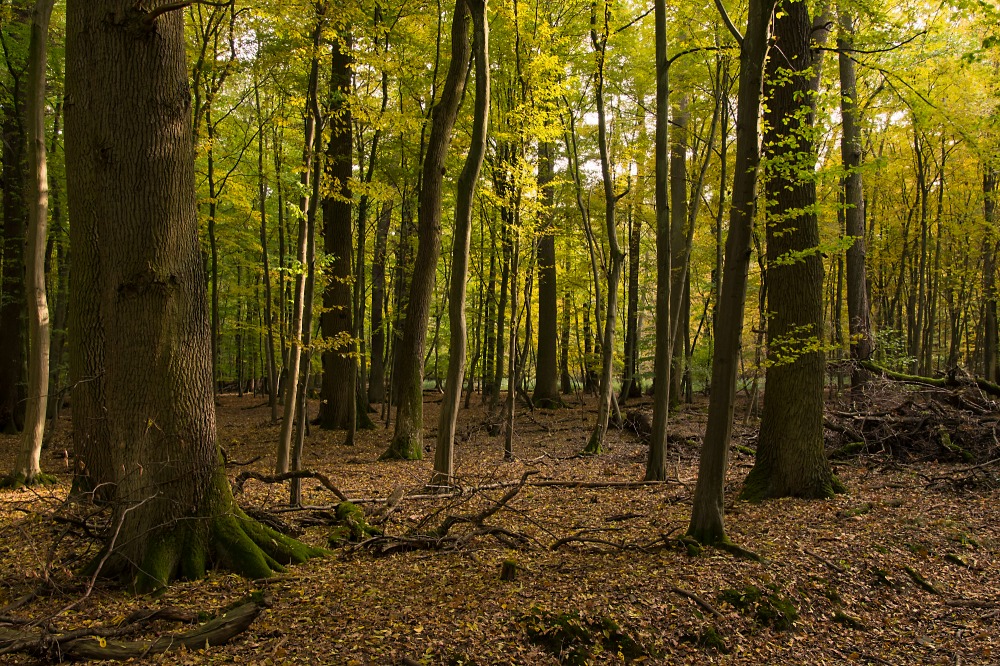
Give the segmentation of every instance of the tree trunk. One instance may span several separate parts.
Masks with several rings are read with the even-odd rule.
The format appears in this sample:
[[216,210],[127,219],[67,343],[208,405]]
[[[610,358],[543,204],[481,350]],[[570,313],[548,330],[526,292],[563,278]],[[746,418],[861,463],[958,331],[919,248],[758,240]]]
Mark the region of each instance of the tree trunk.
[[351,40],[347,29],[341,29],[333,40],[331,82],[333,103],[330,116],[330,137],[326,154],[326,183],[322,203],[324,227],[324,249],[330,261],[329,278],[323,296],[322,335],[328,346],[322,353],[323,373],[320,400],[320,426],[325,429],[347,430],[351,425],[356,411],[355,380],[357,369],[356,345],[354,341],[352,260],[353,246],[352,221],[353,208],[350,181],[353,165],[353,132],[350,103],[352,67]]
[[541,194],[541,203],[544,207],[538,244],[538,336],[536,360],[535,385],[532,398],[535,406],[554,408],[562,405],[559,388],[557,337],[558,333],[558,292],[556,280],[556,263],[554,217],[554,173],[555,143],[543,141],[539,146],[538,187]]
[[786,496],[821,498],[832,496],[836,485],[823,447],[823,391],[824,371],[822,293],[823,271],[816,206],[816,184],[812,175],[816,157],[812,139],[811,79],[814,61],[810,47],[811,21],[805,4],[786,1],[774,21],[775,40],[782,45],[780,53],[773,52],[767,66],[769,92],[764,145],[768,155],[766,232],[767,238],[768,306],[767,319],[768,363],[765,384],[765,398],[755,461],[740,496],[749,500]]
[[763,67],[768,49],[769,26],[774,5],[773,0],[753,0],[748,7],[748,25],[741,44],[736,126],[736,155],[730,220],[715,330],[708,422],[700,458],[699,471],[688,534],[702,543],[714,543],[726,540],[724,522],[724,486],[732,427],[737,374],[740,352],[753,222],[755,215],[757,168],[759,161],[759,120]]
[[456,120],[470,58],[470,46],[467,38],[469,17],[465,0],[457,0],[452,27],[452,57],[441,98],[432,112],[432,127],[423,167],[418,220],[418,249],[410,287],[402,338],[399,345],[399,376],[395,378],[399,388],[399,399],[393,439],[388,448],[382,455],[382,459],[421,459],[423,454],[423,404],[422,400],[423,364],[427,328],[434,287],[436,269],[441,249],[441,195],[445,160],[451,143],[452,129]]
[[983,245],[983,272],[982,276],[983,292],[983,331],[981,349],[983,367],[982,374],[985,379],[995,382],[1000,378],[1000,363],[998,351],[998,327],[996,273],[996,258],[998,245],[996,223],[996,196],[998,177],[998,171],[995,166],[987,165],[984,170],[982,189],[983,195],[985,234]]
[[681,384],[684,372],[684,344],[688,338],[689,320],[681,315],[688,310],[684,304],[685,285],[688,275],[689,250],[686,246],[687,232],[687,162],[689,113],[687,97],[682,97],[673,110],[670,156],[671,240],[671,298],[670,305],[671,377],[670,404],[673,409],[679,407],[682,393]]
[[657,272],[656,277],[654,379],[653,427],[650,439],[645,475],[646,481],[662,481],[666,479],[667,422],[669,415],[670,367],[670,321],[669,316],[671,277],[671,236],[668,191],[668,164],[667,160],[669,136],[668,114],[669,92],[669,65],[667,57],[667,13],[665,0],[654,0],[655,17],[656,118],[655,137],[655,202]]
[[[870,360],[874,346],[871,331],[866,271],[865,216],[861,168],[862,151],[857,96],[855,64],[848,50],[853,47],[853,18],[846,12],[842,11],[839,17],[841,30],[838,40],[841,93],[842,136],[841,143],[842,160],[844,169],[845,234],[854,240],[846,252],[846,277],[848,316],[848,328],[850,336],[850,354],[853,361]],[[867,379],[867,373],[855,363],[851,375],[852,387],[860,387]]]
[[465,164],[456,185],[455,227],[453,238],[451,279],[449,302],[450,350],[446,383],[440,410],[434,468],[431,484],[437,487],[451,487],[454,474],[454,443],[457,418],[464,380],[466,355],[466,288],[471,238],[473,199],[486,147],[490,100],[489,55],[488,47],[489,31],[485,0],[466,0],[466,5],[472,17],[474,37],[476,96],[472,140]]
[[45,94],[48,28],[54,0],[37,0],[32,14],[26,94],[26,125],[29,186],[26,195],[29,218],[25,259],[26,290],[31,299],[28,310],[29,328],[28,389],[25,423],[21,444],[11,477],[15,484],[35,484],[46,480],[40,469],[40,456],[44,437],[49,377],[50,326],[46,291],[44,258],[47,232],[48,198],[48,182],[45,139]]
[[371,355],[368,390],[368,400],[373,403],[382,403],[385,398],[385,362],[386,332],[385,309],[387,244],[392,208],[390,204],[384,203],[381,209],[377,223],[372,264],[371,329],[372,333],[371,344]]
[[[273,304],[269,258],[266,207],[268,186],[264,166],[264,151],[265,151],[263,114],[260,106],[259,83],[255,78],[254,85],[255,102],[258,125],[258,199],[260,218],[260,235],[264,291],[264,314],[267,344],[265,354],[266,358],[268,387],[268,400],[271,424],[278,423],[277,374],[274,333],[274,321],[272,315],[272,304]],[[280,174],[275,174],[276,180],[280,178]]]
[[[192,141],[182,13],[174,11],[157,16],[122,0],[71,1],[67,8],[66,138],[67,170],[74,240],[81,240],[74,264],[73,321],[88,326],[73,329],[77,360],[104,357],[103,373],[90,380],[103,386],[103,400],[84,412],[74,408],[74,427],[100,437],[91,443],[107,452],[117,472],[112,535],[95,565],[106,575],[118,574],[141,592],[163,586],[175,577],[200,578],[208,566],[218,565],[253,578],[266,577],[318,552],[248,519],[235,504],[220,459],[216,436],[212,379],[210,327],[197,230]],[[88,418],[98,414],[104,427],[94,428]]]

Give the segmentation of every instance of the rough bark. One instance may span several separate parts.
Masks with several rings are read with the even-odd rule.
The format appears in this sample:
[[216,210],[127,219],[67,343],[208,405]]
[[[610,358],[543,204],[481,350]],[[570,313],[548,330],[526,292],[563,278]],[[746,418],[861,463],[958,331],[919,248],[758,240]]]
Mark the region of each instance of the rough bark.
[[729,232],[727,238],[716,322],[708,421],[699,464],[699,471],[688,534],[702,543],[725,542],[724,511],[724,485],[732,426],[748,271],[751,255],[752,226],[755,214],[757,171],[759,160],[759,116],[764,62],[768,49],[769,26],[774,3],[770,0],[754,0],[749,4],[747,29],[741,39],[736,128],[736,153]]
[[767,65],[768,93],[764,147],[767,157],[767,196],[766,223],[768,288],[767,335],[768,346],[764,404],[754,466],[748,475],[741,496],[753,500],[785,496],[820,498],[833,496],[836,485],[823,447],[823,390],[824,372],[822,292],[823,270],[816,205],[814,169],[816,154],[812,139],[811,79],[814,63],[811,48],[811,22],[807,7],[801,2],[784,2],[774,22],[775,39],[782,49],[773,51]]
[[355,352],[353,312],[352,229],[353,204],[349,182],[352,175],[353,159],[353,131],[349,98],[351,91],[351,44],[348,30],[343,28],[333,40],[331,79],[330,83],[333,100],[330,119],[330,138],[326,153],[326,194],[322,201],[324,228],[324,249],[330,260],[329,277],[323,296],[323,311],[320,320],[322,334],[328,345],[322,354],[323,372],[320,399],[320,426],[325,429],[348,429],[354,420],[356,407],[355,380],[357,369],[357,356]]
[[425,343],[436,272],[441,246],[441,199],[445,160],[449,149],[470,59],[470,47],[468,38],[469,12],[464,0],[456,0],[451,35],[451,60],[441,97],[432,113],[432,126],[423,166],[418,217],[418,247],[410,286],[402,338],[398,346],[399,374],[394,380],[398,385],[398,406],[393,439],[382,457],[386,459],[422,459],[423,397],[422,390]]
[[[116,470],[113,527],[103,556],[95,561],[105,575],[117,574],[138,590],[155,589],[178,577],[201,577],[208,566],[217,565],[257,578],[318,553],[247,518],[235,504],[221,462],[216,437],[209,322],[204,275],[197,233],[190,95],[185,60],[182,12],[169,12],[155,17],[127,0],[70,1],[67,8],[66,142],[68,185],[74,233],[84,251],[75,255],[71,309],[85,328],[74,328],[78,359],[91,360],[95,346],[103,358],[103,372],[88,381],[102,386],[101,401],[80,412],[74,403],[74,428],[90,434],[92,447],[106,450]],[[99,414],[102,429],[84,420]],[[78,335],[83,329],[96,335]]]
[[562,405],[559,388],[558,353],[557,347],[558,327],[558,291],[557,287],[554,218],[554,171],[555,143],[545,141],[539,145],[538,185],[541,194],[541,204],[545,206],[538,245],[538,321],[535,384],[532,398],[536,407],[558,407]]
[[456,185],[455,225],[453,238],[451,279],[449,301],[450,347],[447,375],[440,411],[434,467],[431,485],[441,487],[451,487],[454,474],[454,444],[457,419],[464,380],[466,357],[466,289],[468,276],[474,194],[486,148],[490,100],[489,47],[489,30],[485,0],[465,0],[472,17],[474,37],[476,95],[472,139],[468,155]]

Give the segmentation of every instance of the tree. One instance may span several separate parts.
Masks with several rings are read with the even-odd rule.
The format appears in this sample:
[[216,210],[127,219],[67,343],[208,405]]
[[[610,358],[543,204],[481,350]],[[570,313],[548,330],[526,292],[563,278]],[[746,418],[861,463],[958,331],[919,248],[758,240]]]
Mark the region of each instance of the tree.
[[46,296],[45,269],[44,260],[48,210],[48,177],[46,161],[45,128],[45,89],[47,54],[46,41],[54,0],[37,0],[32,13],[26,91],[26,125],[29,182],[26,199],[29,216],[25,261],[26,275],[26,289],[31,299],[31,305],[28,309],[29,329],[28,395],[24,428],[21,445],[11,477],[13,484],[34,484],[50,480],[40,470],[40,456],[44,437],[49,380],[49,356],[50,338],[49,311]]
[[732,427],[749,263],[753,223],[756,205],[757,168],[759,161],[759,115],[764,63],[768,50],[769,28],[774,4],[773,0],[754,0],[749,4],[746,34],[741,36],[723,11],[723,17],[740,46],[740,71],[738,87],[736,157],[729,231],[726,243],[722,282],[715,325],[711,388],[707,426],[699,464],[699,470],[688,534],[702,543],[722,543],[726,541],[724,522],[724,485]]
[[326,429],[348,429],[356,419],[355,382],[357,363],[353,337],[352,281],[352,204],[350,184],[353,164],[353,131],[349,98],[351,87],[351,39],[349,27],[343,26],[333,40],[331,83],[333,101],[330,122],[330,137],[326,154],[326,172],[329,179],[327,194],[323,198],[324,248],[331,261],[328,281],[323,297],[324,310],[321,319],[322,332],[328,346],[323,353],[323,371],[320,412],[320,426]]
[[440,413],[432,485],[442,487],[451,486],[454,474],[453,454],[456,424],[464,380],[466,357],[466,284],[468,279],[473,207],[473,198],[486,149],[490,99],[489,58],[489,30],[485,0],[465,0],[473,21],[476,89],[472,143],[463,168],[456,185],[455,227],[453,239],[451,280],[449,301],[450,351],[447,375]]
[[752,500],[785,496],[820,498],[833,496],[835,483],[823,446],[823,389],[824,373],[822,284],[823,271],[816,206],[815,151],[813,144],[812,80],[816,65],[811,48],[812,23],[805,3],[785,1],[774,19],[775,42],[781,46],[773,51],[767,65],[767,105],[764,144],[766,159],[767,322],[768,353],[764,405],[754,465],[747,477],[740,497]]
[[[837,42],[841,96],[842,131],[841,138],[842,161],[845,173],[843,178],[844,200],[845,234],[852,242],[846,254],[848,321],[851,359],[855,361],[869,360],[873,350],[873,341],[871,333],[867,283],[865,215],[861,168],[862,147],[861,140],[856,69],[851,50],[853,46],[853,20],[849,13],[842,9],[839,15],[840,31]],[[865,371],[856,365],[852,369],[852,386],[860,386],[866,379]]]
[[128,0],[70,0],[67,9],[66,155],[74,250],[72,305],[74,326],[74,361],[86,361],[76,374],[94,371],[93,359],[100,359],[99,372],[86,378],[102,390],[84,393],[86,409],[80,411],[74,394],[74,441],[84,444],[83,455],[101,448],[112,464],[90,481],[109,484],[114,509],[113,528],[99,565],[105,575],[118,574],[140,591],[157,588],[178,577],[199,578],[212,564],[252,577],[261,577],[319,553],[248,518],[234,502],[216,441],[210,331],[204,274],[197,236],[189,91],[185,63],[182,14],[176,11],[139,9]]
[[538,185],[541,195],[542,203],[545,207],[538,245],[538,296],[539,306],[536,364],[536,380],[532,398],[537,407],[558,407],[562,405],[559,388],[557,345],[558,326],[555,236],[553,223],[555,143],[550,141],[544,141],[539,144]]
[[452,56],[441,97],[432,111],[431,130],[423,165],[418,215],[418,246],[408,296],[402,336],[396,351],[398,360],[398,405],[394,435],[389,447],[381,456],[386,459],[421,459],[422,454],[424,351],[437,265],[441,247],[441,195],[445,160],[449,149],[470,59],[470,46],[467,38],[469,15],[465,0],[457,0],[452,21],[451,44]]

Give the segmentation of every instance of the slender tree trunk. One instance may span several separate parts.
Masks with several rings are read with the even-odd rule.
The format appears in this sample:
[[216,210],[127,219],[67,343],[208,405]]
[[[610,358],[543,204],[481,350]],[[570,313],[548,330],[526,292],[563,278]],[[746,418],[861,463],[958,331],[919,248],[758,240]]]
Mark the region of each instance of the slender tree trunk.
[[[264,316],[267,334],[266,360],[267,366],[268,396],[271,424],[278,423],[277,378],[274,332],[274,321],[272,315],[272,295],[268,243],[266,208],[267,198],[267,181],[264,166],[264,154],[265,150],[263,116],[260,105],[259,84],[255,78],[254,85],[255,102],[258,124],[258,199],[260,218],[260,235],[264,290]],[[275,151],[280,148],[275,146]],[[277,179],[281,174],[276,174]]]
[[982,185],[985,231],[982,253],[983,315],[983,330],[981,352],[983,366],[982,373],[987,380],[996,382],[1000,376],[1000,363],[998,351],[998,329],[996,271],[996,260],[998,245],[996,223],[996,197],[998,177],[998,169],[991,164],[987,164],[984,169]]
[[[314,227],[318,200],[308,195],[314,164],[319,158],[317,136],[322,137],[318,112],[318,77],[320,40],[325,19],[321,11],[316,19],[317,23],[313,35],[313,48],[305,113],[303,161],[304,167],[300,178],[303,194],[300,200],[300,214],[298,228],[297,259],[299,266],[305,266],[307,259],[309,229]],[[303,320],[305,308],[311,308],[312,304],[305,302],[306,276],[299,272],[295,278],[293,310],[284,393],[283,420],[278,444],[275,471],[279,474],[289,471],[292,448],[293,423],[295,419],[302,352]]]
[[840,35],[838,39],[842,126],[841,148],[844,171],[845,235],[854,240],[846,251],[846,280],[851,359],[855,361],[851,374],[852,388],[860,387],[868,380],[867,374],[856,361],[869,360],[874,348],[870,320],[867,283],[865,215],[861,169],[862,150],[857,95],[855,64],[848,50],[853,47],[853,19],[846,11],[840,11]]
[[689,250],[686,246],[687,230],[687,162],[689,113],[687,97],[683,97],[673,109],[670,157],[670,208],[672,241],[670,321],[671,357],[671,384],[670,399],[671,407],[675,409],[680,405],[684,362],[684,343],[688,337],[689,321],[683,317],[685,285],[687,281]]
[[655,201],[657,273],[656,277],[654,379],[653,428],[650,439],[645,475],[645,480],[662,481],[666,479],[667,422],[669,417],[670,367],[670,320],[669,315],[671,280],[671,236],[668,191],[668,163],[667,159],[669,138],[668,112],[669,96],[669,66],[667,58],[667,13],[665,0],[654,0],[655,32],[656,104],[655,151]]
[[402,339],[398,351],[400,360],[398,381],[399,399],[393,439],[388,448],[381,456],[385,459],[421,459],[423,454],[423,404],[422,400],[423,364],[427,328],[441,243],[441,193],[445,161],[449,149],[470,59],[470,47],[468,37],[469,12],[464,0],[457,0],[452,27],[452,57],[441,98],[432,112],[432,127],[423,167],[420,196],[418,246],[410,288]]
[[598,144],[601,160],[602,179],[604,184],[605,216],[611,262],[608,278],[606,321],[604,328],[602,346],[602,362],[597,421],[584,452],[588,454],[598,454],[602,452],[610,415],[612,399],[612,371],[614,352],[614,335],[617,317],[618,286],[620,281],[624,257],[618,242],[615,210],[618,197],[615,191],[610,162],[604,94],[605,53],[609,34],[610,6],[605,4],[602,33],[598,34],[596,6],[592,6],[591,23],[591,38],[597,59],[596,89],[595,93],[598,118]]
[[44,264],[47,230],[48,202],[48,181],[45,139],[45,93],[47,53],[46,42],[54,0],[36,0],[32,16],[28,58],[29,62],[26,91],[26,109],[27,147],[29,186],[25,195],[29,214],[25,260],[26,290],[30,299],[28,310],[29,327],[28,392],[25,422],[21,444],[11,477],[15,484],[34,484],[46,480],[40,470],[40,456],[44,437],[49,377],[49,359],[50,335]]
[[465,164],[456,185],[455,229],[453,238],[451,278],[449,304],[450,341],[448,372],[440,411],[434,468],[431,485],[438,487],[451,487],[454,474],[454,443],[457,418],[464,380],[466,353],[466,288],[471,238],[473,199],[486,148],[490,100],[489,52],[488,48],[489,30],[486,0],[465,0],[473,22],[476,92],[472,140]]
[[386,282],[387,244],[391,218],[392,206],[386,202],[381,208],[377,224],[372,263],[371,329],[372,333],[371,344],[371,355],[368,390],[368,400],[373,403],[382,403],[385,399],[385,358],[386,336],[385,306]]
[[726,540],[724,521],[724,486],[732,427],[747,281],[756,197],[757,169],[759,162],[759,117],[764,62],[768,51],[769,27],[774,4],[771,0],[754,0],[749,4],[747,29],[742,38],[736,124],[737,132],[734,177],[729,227],[715,330],[708,423],[700,457],[699,471],[688,534],[702,543],[714,543]]

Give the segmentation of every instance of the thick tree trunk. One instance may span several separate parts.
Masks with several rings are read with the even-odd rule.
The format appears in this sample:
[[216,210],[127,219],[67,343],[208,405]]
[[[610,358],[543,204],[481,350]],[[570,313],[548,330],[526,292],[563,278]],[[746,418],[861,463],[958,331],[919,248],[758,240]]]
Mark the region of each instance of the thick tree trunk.
[[470,47],[468,37],[469,12],[464,0],[457,0],[452,27],[452,57],[441,98],[432,112],[432,126],[423,166],[418,221],[418,248],[410,287],[402,338],[398,347],[399,375],[394,379],[398,384],[398,406],[393,439],[382,457],[386,459],[421,459],[423,454],[423,398],[422,391],[425,342],[436,272],[441,246],[441,195],[445,160],[449,149],[470,59]]
[[489,51],[488,47],[489,31],[485,0],[465,0],[472,17],[474,37],[476,96],[472,140],[465,164],[456,185],[456,200],[449,307],[450,341],[448,370],[440,411],[434,467],[431,485],[438,487],[451,487],[454,474],[454,443],[457,418],[464,380],[466,355],[466,288],[471,238],[473,199],[486,148],[490,100]]
[[541,202],[544,208],[538,245],[538,335],[536,361],[535,384],[532,398],[536,407],[558,407],[562,405],[559,388],[557,337],[558,333],[558,292],[556,280],[556,263],[554,217],[554,173],[555,143],[544,142],[539,145],[538,186],[541,193]]
[[764,62],[768,49],[769,26],[774,5],[773,0],[752,0],[748,10],[748,26],[742,38],[736,124],[736,155],[730,221],[716,322],[708,421],[700,459],[699,471],[688,534],[703,543],[714,543],[726,540],[724,524],[724,486],[732,427],[737,375],[742,334],[748,270],[751,256],[752,225],[755,215],[757,172],[759,161],[759,116]]
[[[74,238],[81,241],[74,261],[73,321],[87,326],[73,329],[77,360],[103,357],[102,373],[89,379],[103,388],[102,401],[81,412],[74,403],[74,425],[92,436],[92,446],[106,450],[117,472],[113,529],[106,548],[110,556],[96,560],[105,575],[119,574],[139,590],[158,588],[177,576],[199,577],[212,564],[254,577],[268,576],[290,562],[300,561],[317,552],[246,518],[234,503],[216,442],[209,320],[197,229],[189,94],[181,11],[155,16],[125,0],[70,1],[67,8],[66,143],[68,181]],[[98,430],[87,419],[97,415],[104,426]]]
[[812,24],[805,4],[785,1],[774,22],[775,39],[782,45],[780,53],[773,52],[767,66],[769,89],[764,146],[768,156],[766,233],[767,237],[768,305],[767,320],[768,364],[765,385],[765,399],[754,466],[747,477],[741,496],[750,500],[786,496],[820,498],[833,496],[835,483],[823,446],[823,391],[824,371],[822,293],[823,271],[816,206],[816,184],[812,176],[816,155],[811,136],[813,114],[810,101],[810,80],[814,65],[810,37]]
[[345,430],[351,427],[356,408],[355,383],[357,368],[356,346],[354,341],[352,259],[353,247],[352,220],[353,208],[350,181],[353,165],[353,131],[349,98],[351,91],[351,43],[348,30],[340,30],[333,40],[331,82],[333,105],[330,118],[330,137],[326,154],[326,183],[322,201],[324,228],[324,249],[330,261],[329,278],[323,295],[322,334],[328,346],[322,353],[323,371],[320,408],[320,426],[325,429]]
[[47,480],[40,470],[40,456],[44,437],[49,379],[50,330],[45,277],[45,255],[48,208],[48,182],[45,139],[45,94],[48,28],[54,0],[37,0],[32,14],[26,94],[26,113],[28,173],[29,186],[25,192],[29,216],[25,260],[26,290],[30,299],[28,310],[29,328],[28,391],[25,421],[21,444],[11,477],[15,484],[34,484]]

